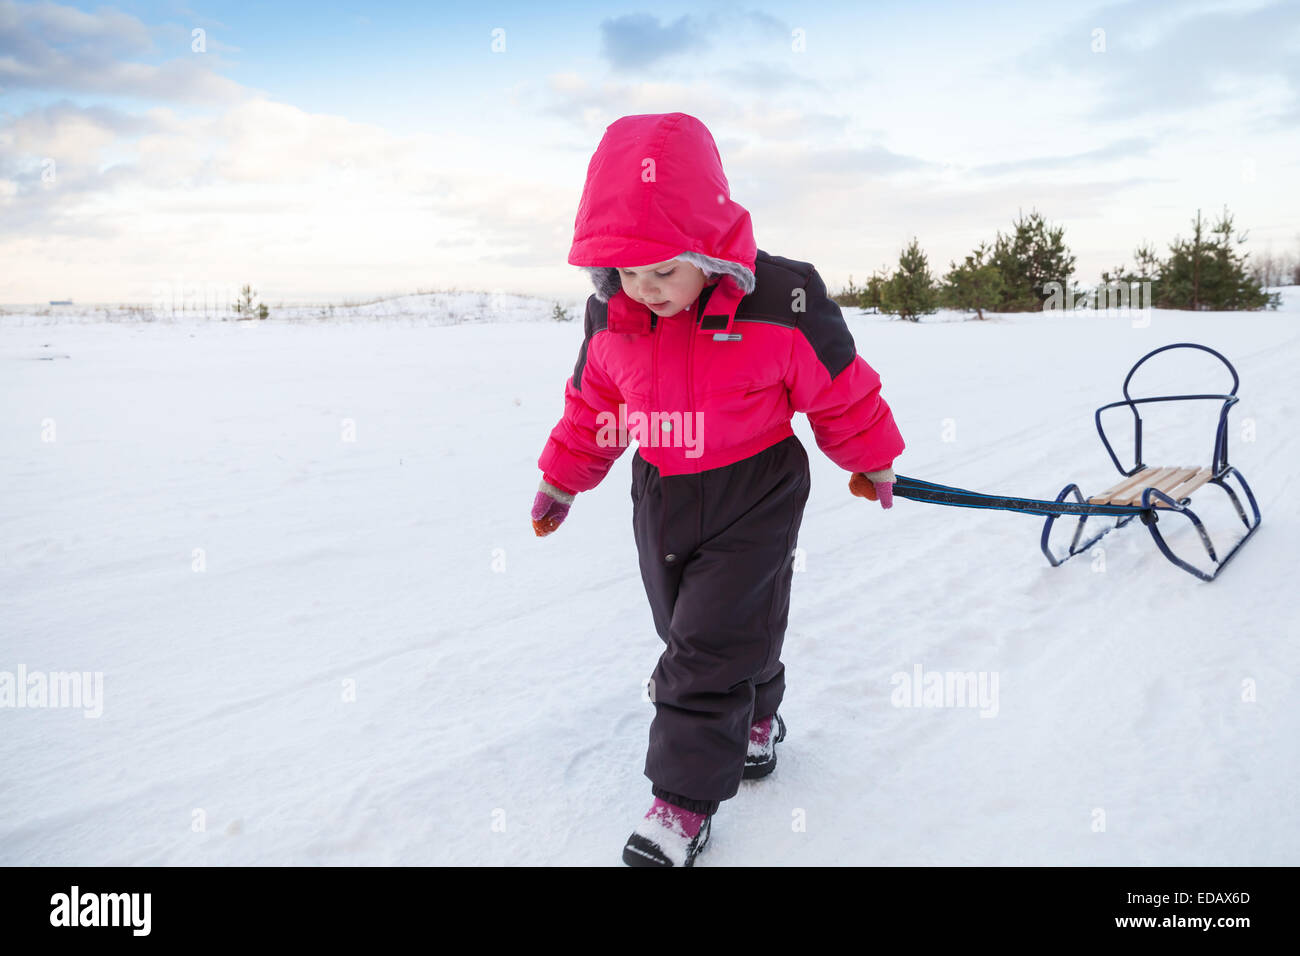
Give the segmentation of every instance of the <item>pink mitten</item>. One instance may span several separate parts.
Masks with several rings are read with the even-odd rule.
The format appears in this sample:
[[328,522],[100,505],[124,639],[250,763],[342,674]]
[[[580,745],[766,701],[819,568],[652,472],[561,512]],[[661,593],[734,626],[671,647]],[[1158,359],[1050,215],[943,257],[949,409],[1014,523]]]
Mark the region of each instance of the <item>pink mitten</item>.
[[895,475],[891,466],[884,469],[868,472],[862,472],[854,473],[850,480],[849,487],[852,494],[872,500],[878,500],[883,508],[887,509],[892,507],[892,491]]
[[576,494],[544,476],[539,486],[531,512],[532,522],[536,536],[544,536],[553,532],[562,522],[567,515]]

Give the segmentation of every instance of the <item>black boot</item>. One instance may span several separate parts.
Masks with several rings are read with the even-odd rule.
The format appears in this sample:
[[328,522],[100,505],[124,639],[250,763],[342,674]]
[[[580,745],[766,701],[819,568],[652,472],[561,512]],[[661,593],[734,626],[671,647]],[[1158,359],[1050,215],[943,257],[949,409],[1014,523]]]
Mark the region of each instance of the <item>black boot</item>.
[[778,712],[766,722],[768,726],[764,729],[762,720],[751,727],[748,750],[742,774],[743,779],[752,779],[764,777],[774,770],[776,763],[775,743],[784,740],[786,729],[783,721]]
[[625,845],[622,857],[624,862],[631,866],[693,866],[695,858],[707,845],[711,826],[711,815],[696,814],[656,797],[651,809],[639,823]]

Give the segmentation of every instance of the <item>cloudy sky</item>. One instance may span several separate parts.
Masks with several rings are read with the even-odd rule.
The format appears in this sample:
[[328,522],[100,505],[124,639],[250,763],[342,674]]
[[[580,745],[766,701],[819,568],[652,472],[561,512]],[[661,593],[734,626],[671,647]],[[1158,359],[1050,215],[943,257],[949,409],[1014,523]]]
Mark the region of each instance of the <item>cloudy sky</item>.
[[1074,2],[627,3],[170,3],[70,4],[0,0],[0,303],[149,301],[162,283],[220,288],[250,281],[267,302],[314,302],[434,289],[481,289],[582,297],[590,284],[566,259],[587,162],[607,124],[625,114],[683,111],[703,119],[719,145],[734,199],[751,211],[760,248],[816,264],[833,289],[886,263],[915,234],[939,269],[1032,208],[1065,227],[1083,282],[1124,261],[1141,240],[1167,244],[1197,211],[1231,209],[1252,250],[1300,251],[1300,2]]

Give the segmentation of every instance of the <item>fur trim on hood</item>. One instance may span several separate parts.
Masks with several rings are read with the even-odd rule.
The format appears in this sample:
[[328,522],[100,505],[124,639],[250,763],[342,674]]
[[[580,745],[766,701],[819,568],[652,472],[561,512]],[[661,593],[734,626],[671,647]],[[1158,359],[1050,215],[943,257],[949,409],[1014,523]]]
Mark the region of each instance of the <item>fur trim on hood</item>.
[[[756,281],[755,273],[741,264],[711,257],[699,253],[684,251],[672,258],[684,261],[701,269],[709,280],[722,275],[730,275],[741,290],[742,294],[747,295],[753,291]],[[618,269],[613,267],[582,267],[591,276],[597,300],[608,303],[609,298],[621,290],[622,285]]]

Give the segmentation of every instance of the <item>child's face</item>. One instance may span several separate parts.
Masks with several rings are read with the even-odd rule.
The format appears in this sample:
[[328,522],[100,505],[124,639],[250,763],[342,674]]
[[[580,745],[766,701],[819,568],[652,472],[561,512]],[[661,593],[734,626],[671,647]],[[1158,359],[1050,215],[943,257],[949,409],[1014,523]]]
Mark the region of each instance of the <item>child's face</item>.
[[623,290],[631,298],[648,306],[659,316],[672,315],[693,304],[699,296],[707,281],[704,272],[690,263],[675,259],[652,265],[619,269]]

